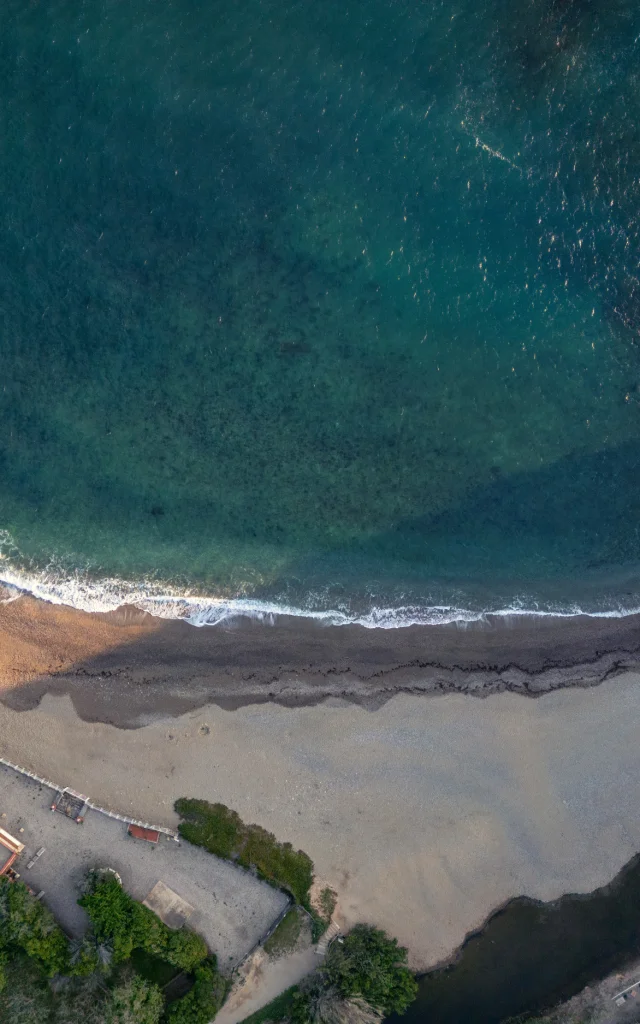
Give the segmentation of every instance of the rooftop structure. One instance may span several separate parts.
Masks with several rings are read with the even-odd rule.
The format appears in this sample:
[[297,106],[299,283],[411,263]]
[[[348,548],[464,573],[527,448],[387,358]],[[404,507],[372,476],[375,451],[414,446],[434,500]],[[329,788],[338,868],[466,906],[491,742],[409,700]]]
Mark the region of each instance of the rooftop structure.
[[24,848],[24,844],[19,841],[0,827],[0,875],[8,874],[13,864]]
[[51,811],[57,811],[72,819],[77,823],[82,823],[89,808],[89,798],[67,787],[63,790],[58,792],[52,802],[51,807]]
[[157,844],[159,840],[160,831],[153,829],[144,827],[134,824],[130,824],[128,828],[128,834],[135,838],[141,839],[152,843]]

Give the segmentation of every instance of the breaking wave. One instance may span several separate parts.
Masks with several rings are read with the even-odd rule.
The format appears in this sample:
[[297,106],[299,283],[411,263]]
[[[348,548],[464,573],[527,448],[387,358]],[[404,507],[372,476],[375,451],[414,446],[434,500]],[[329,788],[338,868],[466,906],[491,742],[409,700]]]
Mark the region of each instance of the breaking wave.
[[224,598],[194,593],[152,580],[128,581],[116,578],[93,579],[81,571],[65,575],[57,571],[44,571],[32,574],[14,569],[5,562],[0,567],[0,585],[4,591],[0,603],[8,603],[27,593],[48,603],[67,606],[92,613],[109,612],[128,604],[157,617],[183,620],[194,626],[214,626],[241,616],[272,622],[284,615],[316,620],[329,626],[358,625],[370,629],[392,629],[420,625],[462,624],[512,616],[620,618],[640,613],[640,604],[628,607],[611,597],[598,609],[575,603],[566,605],[552,602],[542,602],[523,596],[506,603],[479,609],[452,604],[404,603],[392,607],[369,605],[356,610],[343,603],[336,607],[320,606],[328,600],[312,594],[300,605],[248,597]]

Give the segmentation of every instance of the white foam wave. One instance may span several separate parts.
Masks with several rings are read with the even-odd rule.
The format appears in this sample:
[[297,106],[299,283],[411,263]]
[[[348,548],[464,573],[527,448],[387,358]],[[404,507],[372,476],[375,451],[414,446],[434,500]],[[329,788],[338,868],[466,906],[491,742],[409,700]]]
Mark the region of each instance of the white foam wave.
[[392,629],[418,625],[462,624],[486,620],[490,617],[506,617],[510,616],[620,618],[640,613],[640,607],[611,607],[595,611],[576,604],[569,607],[543,606],[538,602],[520,598],[503,607],[498,606],[480,611],[469,608],[436,604],[427,606],[408,604],[391,607],[371,607],[362,612],[352,613],[347,609],[302,607],[242,597],[227,599],[194,594],[152,581],[130,582],[115,578],[106,578],[96,581],[79,572],[65,575],[58,570],[33,574],[16,571],[6,563],[0,563],[0,585],[5,589],[0,603],[7,603],[26,592],[41,600],[94,613],[112,611],[124,605],[132,605],[157,617],[183,620],[197,627],[217,625],[232,618],[244,616],[274,623],[279,616],[292,616],[311,619],[333,626],[356,624],[372,629]]

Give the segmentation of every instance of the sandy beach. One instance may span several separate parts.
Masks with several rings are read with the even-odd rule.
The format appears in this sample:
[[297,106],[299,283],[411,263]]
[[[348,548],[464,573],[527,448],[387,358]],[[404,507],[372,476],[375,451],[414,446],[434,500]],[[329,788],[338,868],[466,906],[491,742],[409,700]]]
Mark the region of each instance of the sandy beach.
[[68,694],[81,718],[135,728],[158,716],[181,714],[213,702],[227,709],[268,701],[292,707],[317,703],[335,696],[375,710],[396,693],[429,694],[459,692],[482,696],[507,690],[532,696],[564,687],[593,685],[640,665],[640,616],[613,618],[512,616],[463,625],[424,626],[393,629],[369,629],[359,626],[327,626],[308,619],[281,616],[267,622],[242,617],[214,627],[195,628],[183,621],[157,619],[130,607],[106,614],[91,614],[25,597],[0,605],[0,701],[19,711],[35,707],[45,693]]
[[561,689],[532,700],[515,693],[495,693],[480,701],[459,693],[431,697],[399,693],[373,711],[333,697],[311,706],[287,707],[274,703],[249,704],[232,711],[212,703],[178,716],[159,716],[138,730],[81,720],[68,695],[45,694],[39,706],[22,712],[0,706],[0,748],[4,756],[87,793],[97,802],[159,822],[174,823],[173,802],[181,794],[222,801],[311,854],[318,874],[336,886],[345,925],[364,919],[382,926],[409,947],[412,965],[419,970],[447,958],[493,909],[519,893],[549,901],[568,891],[588,891],[609,881],[640,847],[640,752],[637,741],[640,718],[640,675],[627,673],[588,689]]

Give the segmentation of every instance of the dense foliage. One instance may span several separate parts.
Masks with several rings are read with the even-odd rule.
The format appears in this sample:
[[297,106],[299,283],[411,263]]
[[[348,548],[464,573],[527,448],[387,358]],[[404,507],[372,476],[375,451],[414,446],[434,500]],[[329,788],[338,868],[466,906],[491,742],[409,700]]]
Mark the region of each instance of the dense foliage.
[[106,1020],[108,1024],[158,1024],[164,1009],[164,999],[158,986],[145,980],[138,975],[132,974],[124,983],[114,989],[110,1003],[107,1009]]
[[223,1003],[226,992],[226,986],[223,978],[217,973],[214,962],[205,962],[196,968],[194,984],[189,993],[169,1008],[168,1017],[169,1024],[206,1024],[214,1018]]
[[320,975],[317,975],[304,985],[294,999],[289,1019],[292,1024],[380,1024],[385,1014],[381,1009],[373,1007],[361,997],[353,997],[349,998],[342,996],[335,986],[324,985]]
[[220,803],[211,804],[203,800],[182,798],[175,802],[175,810],[183,819],[179,827],[180,835],[193,844],[202,846],[219,857],[230,859],[247,868],[255,869],[261,878],[290,892],[299,904],[308,905],[309,890],[313,880],[313,863],[307,854],[300,850],[295,851],[290,843],[281,843],[270,833],[258,825],[246,825],[235,811]]
[[294,985],[287,989],[275,998],[269,1003],[246,1018],[241,1024],[274,1024],[274,1022],[288,1021],[292,1019],[292,1009],[296,1003],[300,989],[298,985]]
[[7,965],[7,984],[0,996],[0,1021],[4,1024],[92,1024],[159,1024],[164,1008],[164,1000],[158,987],[126,970],[118,972],[109,985],[95,975],[84,978],[58,978],[54,991],[43,973],[30,958],[19,954]]
[[172,931],[149,909],[131,898],[125,891],[115,877],[110,876],[94,876],[87,891],[78,902],[88,912],[97,940],[112,944],[114,962],[119,963],[129,959],[134,948],[141,948],[175,966],[188,971],[192,970],[208,956],[208,950],[205,941],[196,933],[183,929]]
[[341,942],[333,942],[321,967],[297,986],[293,986],[270,1003],[245,1020],[244,1024],[267,1024],[271,1022],[287,1022],[291,1024],[379,1024],[385,1016],[393,1012],[403,1013],[414,999],[418,989],[416,981],[406,965],[407,951],[382,931],[367,925],[358,925]]
[[357,925],[344,939],[342,943],[334,942],[330,947],[321,971],[327,985],[332,986],[345,998],[363,998],[371,1006],[389,1014],[393,1012],[403,1013],[415,998],[418,988],[415,978],[407,966],[407,949],[398,945],[396,938],[389,938],[382,930],[366,925]]
[[[67,940],[49,910],[30,893],[26,886],[21,883],[13,883],[5,876],[0,876],[0,967],[7,962],[12,949],[21,950],[34,960],[48,977],[67,969],[69,962],[69,953]],[[0,988],[4,980],[0,973]]]
[[[160,1024],[161,1020],[175,1024],[209,1024],[225,998],[225,982],[217,972],[215,957],[209,956],[203,938],[187,930],[171,931],[149,910],[129,897],[114,876],[91,874],[86,894],[79,901],[88,912],[93,927],[81,941],[69,942],[46,907],[33,896],[25,885],[0,877],[0,1021],[4,1024],[113,1024]],[[167,1009],[163,993],[156,981],[135,970],[140,959],[171,973],[171,968],[195,973],[193,988]],[[139,955],[129,959],[133,950]]]

